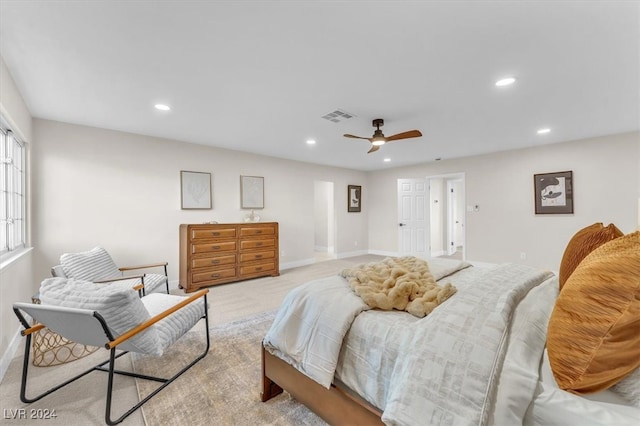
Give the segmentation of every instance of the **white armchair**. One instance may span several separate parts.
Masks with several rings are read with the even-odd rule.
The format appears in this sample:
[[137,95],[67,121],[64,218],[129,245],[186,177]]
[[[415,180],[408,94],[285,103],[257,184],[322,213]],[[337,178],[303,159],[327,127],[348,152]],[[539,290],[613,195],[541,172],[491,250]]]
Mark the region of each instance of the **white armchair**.
[[[105,285],[65,278],[50,278],[43,281],[40,288],[41,305],[26,303],[15,303],[12,308],[24,328],[22,335],[26,337],[20,398],[25,403],[35,402],[95,370],[107,371],[109,375],[106,398],[105,422],[110,425],[119,423],[207,355],[210,343],[208,321],[207,288],[187,297],[158,293],[151,294],[140,298],[132,287],[117,285]],[[31,334],[46,327],[66,338],[84,345],[103,347],[109,351],[109,359],[34,397],[27,397],[28,370],[31,344]],[[194,326],[201,319],[205,320],[206,342],[203,352],[170,378],[162,378],[115,370],[115,360],[129,351],[158,356]],[[117,419],[111,419],[111,406],[114,373],[162,382],[160,386]],[[33,326],[29,318],[38,323]]]
[[[99,283],[110,283],[118,281],[126,281],[126,285],[134,286],[138,284],[143,284],[142,294],[152,293],[157,290],[164,284],[166,288],[166,293],[169,294],[169,287],[167,269],[168,262],[162,262],[142,265],[118,267],[105,249],[99,246],[85,252],[73,253],[65,253],[60,258],[60,264],[51,268],[52,276],[71,278]],[[164,273],[142,273],[134,275],[124,275],[125,272],[136,271],[152,268],[164,268]]]

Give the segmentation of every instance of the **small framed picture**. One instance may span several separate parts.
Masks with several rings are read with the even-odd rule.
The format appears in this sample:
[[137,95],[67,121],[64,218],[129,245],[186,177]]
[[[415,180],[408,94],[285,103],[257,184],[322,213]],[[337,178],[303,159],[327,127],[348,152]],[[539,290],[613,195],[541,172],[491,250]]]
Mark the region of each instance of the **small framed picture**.
[[361,212],[361,186],[355,185],[348,185],[348,212]]
[[264,177],[254,176],[240,176],[241,192],[241,209],[264,209]]
[[573,186],[572,171],[565,171],[559,172],[539,174],[534,175],[535,214],[574,214]]
[[211,179],[211,173],[187,171],[181,171],[181,209],[212,209]]

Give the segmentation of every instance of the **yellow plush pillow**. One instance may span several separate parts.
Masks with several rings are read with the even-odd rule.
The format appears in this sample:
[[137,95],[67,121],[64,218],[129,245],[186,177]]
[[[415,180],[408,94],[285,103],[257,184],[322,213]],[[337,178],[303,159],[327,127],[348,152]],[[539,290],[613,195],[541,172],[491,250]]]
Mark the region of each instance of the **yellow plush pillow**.
[[602,245],[585,257],[568,279],[557,300],[549,322],[547,348],[552,371],[560,388],[575,393],[590,393],[606,389],[618,382],[640,366],[640,232],[636,231]]
[[572,237],[564,251],[559,271],[559,288],[561,290],[569,277],[581,261],[591,252],[603,244],[624,235],[614,224],[610,224],[605,228],[601,222],[597,222],[580,230]]

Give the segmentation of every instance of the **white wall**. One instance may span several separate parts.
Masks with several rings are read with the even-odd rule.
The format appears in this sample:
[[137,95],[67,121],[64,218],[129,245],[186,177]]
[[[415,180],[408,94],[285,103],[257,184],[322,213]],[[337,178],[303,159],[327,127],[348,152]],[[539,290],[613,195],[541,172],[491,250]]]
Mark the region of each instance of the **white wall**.
[[[19,301],[29,301],[37,288],[33,280],[32,251],[26,251],[18,258],[14,259],[0,268],[0,380],[7,368],[19,337],[17,333],[19,326],[18,321],[12,310],[13,303]],[[0,56],[0,111],[12,129],[26,144],[28,166],[32,147],[32,118],[2,58]],[[27,200],[27,218],[30,213],[30,200]],[[27,188],[31,185],[31,178],[26,176]],[[27,242],[31,230],[27,229]]]
[[[539,267],[557,270],[567,242],[577,230],[594,222],[615,223],[625,234],[637,228],[639,183],[640,132],[629,133],[549,145],[532,148],[430,163],[369,173],[368,184],[370,195],[368,208],[369,220],[369,251],[391,253],[397,251],[397,234],[396,179],[401,178],[414,178],[451,173],[465,172],[466,176],[465,191],[467,205],[479,205],[479,212],[466,212],[466,258],[474,261],[523,263]],[[534,215],[533,174],[573,170],[575,214],[569,215]],[[526,260],[520,260],[520,253],[526,253]]]
[[[180,223],[200,223],[205,221],[232,222],[242,221],[247,211],[240,209],[239,175],[264,176],[265,209],[256,211],[263,221],[276,221],[280,223],[281,268],[313,262],[314,236],[313,210],[314,200],[314,180],[334,181],[336,216],[339,237],[335,244],[339,256],[347,256],[367,247],[367,203],[361,214],[347,213],[346,194],[348,184],[367,185],[365,172],[320,166],[163,139],[44,120],[34,119],[34,134],[39,144],[33,155],[34,243],[37,248],[34,267],[36,282],[48,276],[50,266],[57,263],[61,253],[87,250],[101,244],[111,253],[117,264],[137,264],[161,260],[169,261],[170,280],[178,280],[178,231]],[[180,174],[181,170],[212,173],[213,210],[180,210]],[[358,241],[361,247],[355,247],[353,241]]]
[[332,224],[333,214],[333,195],[331,182],[314,181],[314,207],[313,211],[314,227],[314,242],[315,250],[326,252],[333,249],[332,232],[333,228]]

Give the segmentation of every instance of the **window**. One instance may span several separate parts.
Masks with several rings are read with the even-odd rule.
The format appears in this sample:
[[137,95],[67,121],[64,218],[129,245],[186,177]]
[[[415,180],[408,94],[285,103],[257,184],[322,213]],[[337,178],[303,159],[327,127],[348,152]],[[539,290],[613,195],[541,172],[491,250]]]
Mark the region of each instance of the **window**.
[[14,251],[25,247],[26,226],[25,219],[25,153],[26,149],[24,145],[5,124],[4,121],[0,121],[0,177],[1,181],[0,212],[0,258]]

